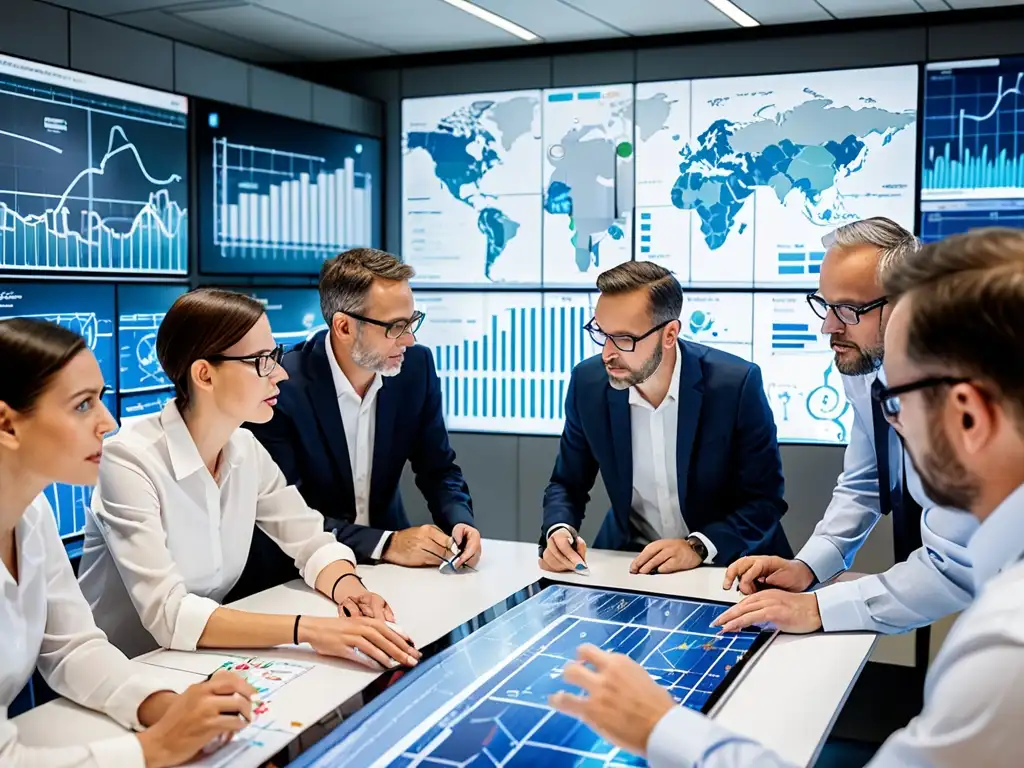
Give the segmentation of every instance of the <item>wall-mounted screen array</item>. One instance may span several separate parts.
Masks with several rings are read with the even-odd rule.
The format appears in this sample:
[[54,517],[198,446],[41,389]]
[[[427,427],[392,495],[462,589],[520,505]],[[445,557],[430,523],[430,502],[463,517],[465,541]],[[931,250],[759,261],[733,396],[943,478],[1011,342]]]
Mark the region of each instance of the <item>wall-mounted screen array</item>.
[[[416,293],[416,307],[427,315],[416,339],[432,350],[441,385],[447,425],[451,430],[522,434],[559,435],[563,427],[565,393],[573,366],[601,351],[582,327],[594,316],[596,293],[476,291],[470,292],[438,292],[422,290]],[[683,338],[726,351],[757,363],[762,371],[767,397],[775,415],[780,440],[787,442],[845,443],[853,420],[826,336],[818,334],[820,323],[801,293],[767,293],[687,292],[681,317]]]
[[11,57],[0,55],[0,271],[186,274],[188,262],[188,99],[179,96]]
[[1024,223],[1024,128],[1020,117],[1024,104],[1024,57],[930,64],[926,66],[924,86],[925,116],[922,134],[921,237],[927,242],[976,227],[991,226],[1023,227]]
[[247,109],[197,100],[195,104],[196,160],[198,168],[199,250],[201,271],[212,274],[317,274],[324,260],[351,247],[380,245],[382,172],[380,140]]
[[304,341],[327,326],[322,317],[319,300],[319,294],[317,288],[242,288],[234,287],[228,289],[243,292],[263,304],[275,341],[289,348]]
[[[28,282],[0,280],[0,320],[12,317],[32,317],[54,322],[81,335],[97,361],[109,392],[103,399],[110,413],[118,418],[151,412],[172,397],[171,384],[162,370],[156,355],[156,332],[168,308],[186,289],[184,285],[91,283],[87,285],[54,281]],[[57,516],[59,530],[63,538],[73,538],[81,532],[92,489],[78,486],[54,485],[46,491]]]
[[702,287],[813,288],[823,252],[821,238],[843,222],[883,212],[911,229],[915,210],[918,67],[903,67],[572,88],[406,99],[403,103],[403,257],[417,269],[419,285],[497,288],[511,284],[542,288],[592,287],[599,272],[632,258],[656,261],[673,270],[684,284]]

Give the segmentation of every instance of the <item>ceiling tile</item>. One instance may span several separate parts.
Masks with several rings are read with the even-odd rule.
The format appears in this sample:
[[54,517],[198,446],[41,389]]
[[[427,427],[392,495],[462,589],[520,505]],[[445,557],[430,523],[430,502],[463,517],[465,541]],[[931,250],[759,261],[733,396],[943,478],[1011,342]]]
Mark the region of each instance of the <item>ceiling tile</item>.
[[935,11],[947,11],[951,10],[951,3],[947,0],[917,0],[918,4],[926,11],[932,12]]
[[159,10],[151,10],[117,15],[116,22],[121,23],[226,55],[250,61],[270,63],[296,60],[291,53],[265,46],[253,41],[236,37],[200,24],[195,23]]
[[358,40],[261,7],[248,6],[208,10],[177,12],[177,17],[293,54],[293,58],[309,60],[325,60],[385,55],[391,52]]
[[816,0],[837,18],[848,18],[921,13],[923,8],[914,0]]
[[[99,16],[108,16],[116,14],[138,12],[163,8],[183,4],[183,0],[47,0],[55,4],[73,10]],[[222,0],[200,0],[190,4],[200,6],[204,3],[226,5],[231,3]],[[234,4],[243,5],[245,0],[233,0]]]
[[834,18],[815,0],[788,0],[784,3],[777,0],[732,0],[739,7],[762,24],[780,24],[830,20]]
[[615,27],[632,35],[663,34],[702,30],[737,28],[739,26],[704,0],[632,0],[560,0],[565,3],[590,14]]
[[492,12],[498,14],[538,35],[548,42],[557,42],[596,39],[625,36],[626,33],[560,0],[518,0],[511,4],[506,0],[474,0],[475,4]]
[[972,9],[990,7],[1002,7],[1018,5],[1024,5],[1020,0],[946,0],[954,9]]
[[330,2],[323,0],[252,0],[261,6],[311,21],[322,27],[340,32],[357,39],[401,53],[450,50],[489,46],[504,46],[522,43],[519,38],[439,0],[350,0]]

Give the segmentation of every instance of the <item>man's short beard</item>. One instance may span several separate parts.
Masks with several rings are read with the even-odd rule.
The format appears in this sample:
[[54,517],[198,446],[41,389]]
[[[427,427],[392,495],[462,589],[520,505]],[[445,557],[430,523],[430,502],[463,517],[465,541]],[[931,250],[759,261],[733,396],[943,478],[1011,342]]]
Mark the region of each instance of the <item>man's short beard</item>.
[[858,354],[853,361],[842,361],[837,353],[835,360],[836,366],[840,373],[850,376],[859,376],[873,373],[881,367],[884,355],[884,345],[879,345],[865,349],[857,345],[851,345],[847,344],[847,348],[855,348]]
[[389,366],[388,356],[373,352],[362,348],[361,333],[361,328],[357,333],[356,341],[352,348],[351,356],[354,362],[361,367],[385,377],[396,376],[401,370],[401,364]]
[[609,372],[608,376],[610,385],[615,389],[620,390],[624,390],[642,383],[649,379],[657,370],[663,359],[663,349],[661,344],[659,343],[651,357],[643,363],[639,369],[635,371],[630,368],[630,374],[624,378],[619,378],[613,377]]

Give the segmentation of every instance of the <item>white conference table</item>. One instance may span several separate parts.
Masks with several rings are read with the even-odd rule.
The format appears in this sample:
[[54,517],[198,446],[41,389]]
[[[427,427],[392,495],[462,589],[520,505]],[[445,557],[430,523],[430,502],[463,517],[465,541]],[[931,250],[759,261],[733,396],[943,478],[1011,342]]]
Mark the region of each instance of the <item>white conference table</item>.
[[[734,602],[742,596],[736,591],[722,591],[723,568],[704,567],[685,573],[645,576],[629,574],[630,553],[592,550],[588,553],[589,575],[552,574],[539,569],[536,545],[485,539],[478,571],[446,575],[433,568],[412,570],[389,565],[359,566],[367,588],[383,595],[393,607],[397,622],[420,648],[433,642],[541,578],[572,584]],[[878,637],[870,633],[818,633],[804,636],[778,635],[730,692],[715,717],[718,722],[769,747],[797,765],[812,765]],[[316,666],[276,692],[273,701],[274,716],[308,728],[360,693],[379,675],[348,662],[319,657],[307,647],[286,646],[271,650],[179,652],[160,649],[134,660],[150,666],[180,687],[203,678],[217,667],[226,654],[302,661]],[[15,719],[23,744],[43,745],[79,743],[121,732],[120,727],[103,717],[85,711],[63,700],[39,707]],[[335,605],[297,580],[231,604],[235,608],[282,614],[336,615]],[[262,753],[254,749],[246,753],[246,764],[270,758],[275,750],[268,748]]]

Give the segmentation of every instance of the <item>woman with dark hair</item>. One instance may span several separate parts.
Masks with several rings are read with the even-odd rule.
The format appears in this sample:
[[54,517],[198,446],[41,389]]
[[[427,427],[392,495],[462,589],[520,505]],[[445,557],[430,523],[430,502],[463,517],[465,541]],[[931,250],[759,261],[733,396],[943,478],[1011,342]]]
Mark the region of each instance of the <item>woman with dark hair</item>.
[[[324,529],[324,520],[288,482],[264,448],[242,424],[271,420],[279,383],[287,377],[262,304],[240,293],[200,288],[180,297],[168,311],[158,331],[156,355],[175,388],[175,398],[159,413],[134,419],[107,441],[91,511],[87,518],[79,581],[99,625],[115,645],[131,657],[158,647],[189,651],[201,648],[263,648],[307,642],[320,653],[354,660],[376,669],[415,664],[421,655],[392,623],[394,617],[385,600],[366,590],[355,572],[355,554]],[[263,614],[221,607],[220,603],[238,580],[247,561],[255,524],[259,526],[293,561],[306,583],[339,604],[338,617]]]
[[[105,387],[97,361],[80,336],[59,326],[36,320],[17,318],[0,321],[0,355],[5,369],[0,378],[0,657],[0,764],[7,766],[171,766],[189,761],[209,743],[216,743],[247,724],[232,712],[251,717],[250,698],[256,691],[235,674],[221,673],[179,695],[146,678],[100,632],[80,591],[43,490],[53,482],[90,485],[96,482],[104,435],[117,426],[100,400]],[[80,747],[30,748],[17,743],[17,728],[6,716],[7,708],[38,667],[48,684],[61,695],[87,708],[103,712],[125,727],[142,731]]]

